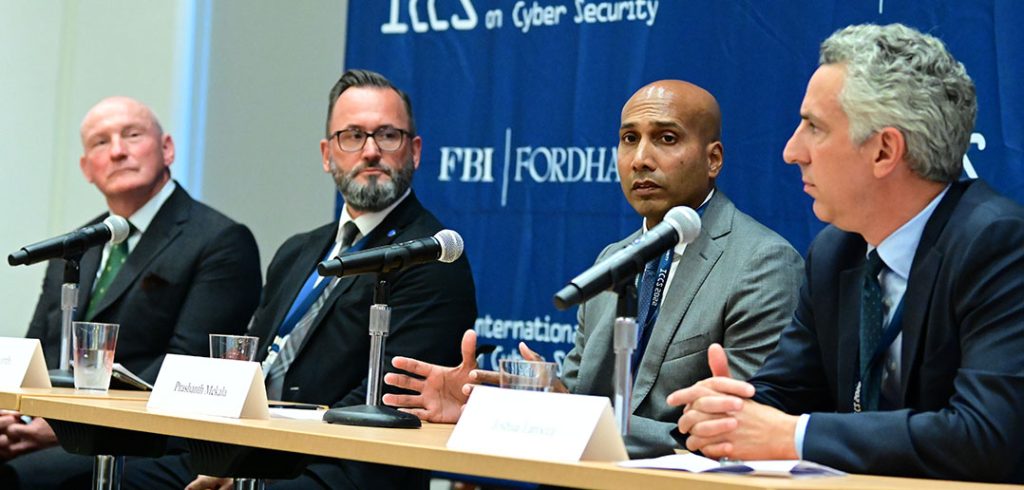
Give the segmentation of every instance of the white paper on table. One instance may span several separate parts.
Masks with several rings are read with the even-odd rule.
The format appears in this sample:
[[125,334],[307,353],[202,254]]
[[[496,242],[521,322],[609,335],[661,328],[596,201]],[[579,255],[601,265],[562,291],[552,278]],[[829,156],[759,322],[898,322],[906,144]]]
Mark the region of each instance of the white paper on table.
[[769,460],[747,461],[729,461],[724,463],[691,453],[683,453],[649,459],[631,460],[618,463],[621,467],[679,470],[697,473],[721,473],[760,476],[803,477],[834,476],[843,476],[847,473],[813,462],[801,460]]
[[324,414],[326,410],[297,409],[283,408],[270,408],[269,410],[271,419],[311,420],[314,421],[322,421]]

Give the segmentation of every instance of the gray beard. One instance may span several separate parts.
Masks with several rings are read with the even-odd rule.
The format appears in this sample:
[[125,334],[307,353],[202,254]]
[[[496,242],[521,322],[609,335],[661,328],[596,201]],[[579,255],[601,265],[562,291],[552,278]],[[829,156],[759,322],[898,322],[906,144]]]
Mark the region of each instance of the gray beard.
[[[331,159],[328,164],[338,189],[347,204],[355,210],[366,212],[375,212],[383,210],[396,202],[411,186],[414,170],[414,166],[411,159],[407,161],[397,169],[384,166],[377,162],[369,164],[361,163],[347,173],[342,172]],[[361,184],[355,180],[356,174],[367,168],[378,168],[391,178],[383,181],[378,175],[369,177],[366,184]]]

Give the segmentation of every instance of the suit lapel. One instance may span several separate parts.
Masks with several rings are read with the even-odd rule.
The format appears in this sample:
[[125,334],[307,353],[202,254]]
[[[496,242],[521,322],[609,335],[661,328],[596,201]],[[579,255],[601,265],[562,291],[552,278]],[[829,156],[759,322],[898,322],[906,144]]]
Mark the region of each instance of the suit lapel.
[[716,241],[730,233],[735,208],[724,194],[717,190],[703,216],[701,233],[696,240],[687,246],[677,266],[670,285],[664,296],[659,313],[638,370],[631,401],[631,411],[635,411],[642,401],[649,393],[656,381],[669,346],[680,329],[697,328],[702,326],[683,325],[683,319],[695,297],[724,251]]
[[911,373],[917,370],[918,353],[925,336],[924,332],[930,300],[943,259],[943,254],[936,244],[965,191],[974,181],[953,184],[935,210],[925,226],[915,254],[903,300],[903,312],[901,360],[901,407],[905,403],[909,385],[912,379]]
[[899,406],[903,407],[911,378],[910,373],[916,370],[917,353],[924,338],[925,322],[932,292],[935,285],[935,278],[939,271],[942,260],[942,254],[937,250],[930,248],[924,250],[919,246],[917,254],[925,254],[921,259],[915,255],[914,265],[912,268],[911,277],[903,298],[903,315],[901,328],[903,337],[901,349],[901,402]]
[[110,286],[107,293],[103,297],[97,309],[97,315],[119,299],[148,267],[152,261],[164,251],[177,237],[181,232],[182,224],[189,219],[191,208],[191,199],[179,185],[159,210],[134,249],[130,251],[127,259]]
[[[595,325],[587,326],[591,331],[587,336],[586,355],[581,358],[577,385],[573,392],[577,393],[612,396],[614,393],[606,393],[607,387],[613,386],[607,381],[613,374],[614,358],[614,324],[616,316],[618,296],[612,292],[605,292],[586,303],[586,308],[591,311],[587,313],[587,318],[596,318]],[[602,260],[606,259],[634,242],[641,234],[642,230],[638,230],[616,244],[603,255]]]
[[859,352],[860,309],[861,299],[861,285],[863,274],[864,260],[863,256],[864,248],[860,247],[858,253],[862,255],[859,266],[844,270],[839,274],[837,316],[838,329],[837,348],[837,401],[840,407],[845,407],[845,411],[852,411],[852,401],[855,381],[859,375],[856,371],[858,366]]
[[269,332],[260,332],[267,346],[273,341],[281,324],[314,268],[323,258],[325,254],[334,243],[337,231],[337,226],[335,222],[335,226],[325,226],[313,233],[303,245],[292,265],[282,280],[281,291],[288,292],[286,297],[282,298],[280,307],[276,308],[273,316],[268,323],[270,327]]
[[[408,197],[394,209],[388,215],[365,239],[363,250],[386,245],[393,243],[396,237],[418,216],[424,211],[413,192]],[[303,339],[302,343],[296,351],[296,359],[300,356],[302,351],[309,342],[316,330],[323,324],[325,319],[341,296],[351,289],[362,276],[357,275],[340,278],[309,328],[309,332]]]

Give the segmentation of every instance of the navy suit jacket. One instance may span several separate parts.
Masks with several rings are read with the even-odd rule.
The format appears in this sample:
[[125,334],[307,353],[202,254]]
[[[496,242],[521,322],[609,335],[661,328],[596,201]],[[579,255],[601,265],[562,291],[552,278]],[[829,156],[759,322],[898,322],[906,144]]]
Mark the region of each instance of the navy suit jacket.
[[[366,274],[341,278],[314,320],[285,375],[282,391],[283,400],[341,406],[359,405],[365,402],[370,345],[368,327],[376,274]],[[463,332],[473,327],[476,317],[475,289],[468,261],[464,255],[451,264],[433,262],[386,274],[391,286],[391,321],[384,354],[386,371],[393,371],[391,360],[396,354],[442,365],[454,365],[460,362],[460,343]],[[280,247],[268,269],[263,298],[250,326],[250,334],[261,337],[259,360],[263,360],[287,312],[308,276],[334,243],[338,225],[334,221],[311,231],[293,236]],[[428,475],[418,470],[392,468],[337,460],[319,459],[306,467],[306,474],[332,488],[411,488],[425,485]],[[444,228],[411,192],[366,238],[364,249],[431,236]],[[384,384],[382,392],[397,392],[395,388]]]
[[[93,321],[120,324],[114,360],[150,382],[154,381],[166,353],[209,356],[209,333],[241,334],[259,300],[261,285],[260,263],[256,243],[249,229],[190,197],[180,183],[156,214],[105,294]],[[41,294],[26,337],[41,339],[48,368],[58,368],[61,331],[60,295],[63,278],[63,260],[52,260],[48,265]],[[88,306],[92,287],[100,263],[102,248],[96,247],[85,252],[81,259],[80,290],[75,320],[82,320]],[[98,223],[108,215],[104,214],[93,221]]]
[[[363,404],[365,400],[369,350],[368,322],[376,275],[366,274],[341,278],[314,321],[285,376],[282,396],[284,400],[343,406]],[[443,365],[456,365],[460,360],[459,346],[463,332],[473,327],[476,317],[475,289],[468,262],[464,256],[450,264],[431,262],[388,274],[391,287],[390,304],[392,308],[390,332],[386,340],[385,369],[391,371],[390,359],[396,355],[407,356]],[[263,299],[252,321],[250,334],[261,337],[259,359],[264,359],[285,316],[307,277],[334,243],[337,231],[337,221],[308,232],[293,236],[280,247],[268,269]],[[421,204],[412,192],[366,238],[364,249],[430,236],[444,228]],[[395,390],[385,384],[384,392]]]
[[813,242],[806,261],[806,276],[792,324],[783,331],[778,347],[751,381],[757,392],[754,399],[792,414],[811,413],[803,445],[803,457],[850,472],[965,480],[1024,482],[1024,209],[976,180],[953,184],[926,225],[913,262],[904,299],[901,383],[902,394],[895,410],[851,414],[859,344],[860,284],[867,246],[861,236],[828,226]]

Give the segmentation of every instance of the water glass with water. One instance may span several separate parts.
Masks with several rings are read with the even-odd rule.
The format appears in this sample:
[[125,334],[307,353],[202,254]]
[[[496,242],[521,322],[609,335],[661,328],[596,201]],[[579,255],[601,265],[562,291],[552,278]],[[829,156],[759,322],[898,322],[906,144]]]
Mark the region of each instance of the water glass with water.
[[81,390],[90,390],[107,391],[109,388],[119,326],[115,324],[88,322],[73,322],[73,371],[75,388]]
[[557,365],[552,362],[531,361],[512,359],[500,359],[499,364],[499,379],[500,387],[519,390],[540,391],[551,392],[557,378]]
[[214,334],[210,334],[209,337],[211,358],[251,361],[255,359],[259,338],[253,336]]

